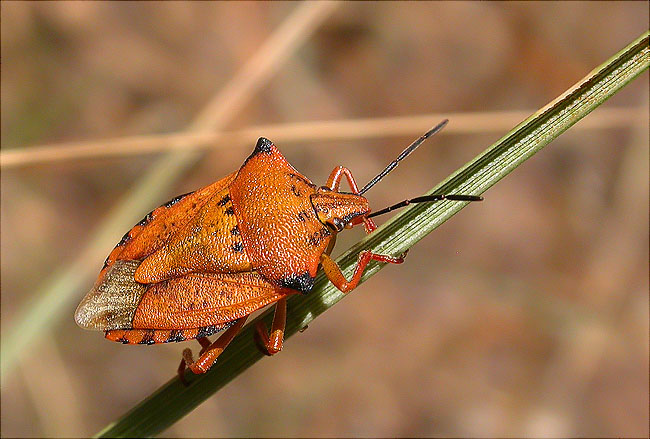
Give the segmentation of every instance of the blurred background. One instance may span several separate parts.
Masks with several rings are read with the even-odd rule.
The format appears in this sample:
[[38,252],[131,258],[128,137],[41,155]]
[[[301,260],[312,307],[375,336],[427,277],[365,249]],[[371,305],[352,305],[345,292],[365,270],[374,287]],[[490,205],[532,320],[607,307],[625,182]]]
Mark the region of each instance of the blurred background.
[[[241,166],[259,136],[270,136],[297,169],[320,185],[336,165],[348,165],[362,185],[423,131],[449,115],[451,125],[367,195],[375,208],[425,192],[648,29],[648,5],[644,2],[544,2],[318,3],[45,3],[2,2],[2,152],[19,151],[22,162],[2,161],[2,435],[6,437],[87,436],[96,433],[171,378],[187,343],[141,347],[107,342],[100,333],[80,330],[73,321],[74,308],[91,286],[111,248],[136,221],[162,202],[210,183]],[[262,360],[167,431],[161,436],[648,436],[648,76],[647,72],[486,193],[485,202],[469,206],[413,248],[405,265],[387,267],[285,344],[282,354]],[[213,138],[196,154],[163,152],[161,134],[232,131],[228,142]],[[391,131],[397,124],[347,130],[345,122],[398,116],[409,128]],[[330,127],[291,134],[288,124],[336,120]],[[364,235],[357,229],[339,237],[338,254]],[[128,202],[144,176],[150,179],[141,204]],[[133,136],[130,142],[113,145],[104,140]],[[285,43],[284,56],[273,52]]]

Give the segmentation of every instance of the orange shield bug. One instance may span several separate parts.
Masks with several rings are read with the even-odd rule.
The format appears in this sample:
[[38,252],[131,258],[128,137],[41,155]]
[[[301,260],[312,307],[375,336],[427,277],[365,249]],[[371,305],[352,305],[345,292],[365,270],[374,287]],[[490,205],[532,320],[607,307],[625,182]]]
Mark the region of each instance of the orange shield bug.
[[[397,257],[362,251],[350,281],[346,279],[330,255],[337,233],[362,223],[368,234],[376,229],[372,217],[412,203],[446,200],[480,201],[480,196],[439,194],[413,198],[372,213],[363,194],[385,176],[426,139],[444,127],[446,120],[415,141],[360,191],[349,169],[339,166],[333,170],[324,186],[318,187],[292,167],[268,138],[260,138],[254,150],[239,170],[204,188],[176,197],[148,214],[126,234],[108,256],[95,284],[79,305],[75,314],[76,323],[82,328],[105,331],[105,338],[127,344],[153,344],[197,339],[202,347],[196,362],[190,349],[185,349],[178,373],[182,380],[187,366],[195,373],[205,373],[242,327],[250,313],[275,302],[275,313],[271,332],[261,322],[256,328],[256,339],[265,354],[272,355],[282,350],[288,296],[298,293],[307,294],[312,288],[319,264],[333,284],[344,293],[354,289],[370,260],[398,264],[403,262],[405,254]],[[339,187],[344,176],[353,192],[340,192]],[[225,330],[212,344],[206,337]]]

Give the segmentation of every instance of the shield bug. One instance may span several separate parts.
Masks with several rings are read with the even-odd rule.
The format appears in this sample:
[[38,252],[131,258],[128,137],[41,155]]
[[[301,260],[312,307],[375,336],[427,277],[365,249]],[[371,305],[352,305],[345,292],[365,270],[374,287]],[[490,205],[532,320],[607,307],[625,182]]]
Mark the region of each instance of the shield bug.
[[[444,199],[460,201],[480,201],[480,196],[442,194],[417,197],[371,213],[368,201],[363,195],[424,141],[444,127],[446,120],[415,141],[360,191],[349,169],[339,166],[333,170],[324,186],[318,187],[292,167],[268,138],[259,138],[254,150],[239,170],[204,188],[176,197],[153,211],[126,233],[107,258],[95,284],[79,305],[75,314],[76,323],[82,328],[105,331],[105,338],[127,344],[153,344],[197,339],[202,347],[196,362],[190,349],[185,349],[178,373],[182,380],[187,366],[195,373],[205,373],[242,327],[251,313],[275,302],[275,314],[270,333],[261,322],[256,328],[256,339],[265,354],[272,355],[282,350],[287,297],[299,293],[306,294],[312,289],[317,270],[320,265],[331,282],[343,293],[355,289],[369,260],[398,264],[403,262],[405,255],[395,256],[376,254],[368,250],[361,252],[351,280],[347,280],[330,255],[338,232],[362,223],[368,234],[377,228],[372,217],[412,203],[438,201]],[[352,192],[343,192],[338,189],[344,176]],[[218,339],[211,343],[207,337],[224,330]]]

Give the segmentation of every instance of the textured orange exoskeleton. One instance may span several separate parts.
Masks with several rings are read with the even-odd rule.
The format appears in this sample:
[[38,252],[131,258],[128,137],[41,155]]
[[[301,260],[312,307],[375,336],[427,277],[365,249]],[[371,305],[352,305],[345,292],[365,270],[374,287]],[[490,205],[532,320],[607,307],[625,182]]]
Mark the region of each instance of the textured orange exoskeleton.
[[[186,365],[195,373],[205,373],[242,327],[251,313],[272,303],[277,304],[270,334],[261,322],[256,328],[256,339],[268,355],[281,351],[286,319],[286,298],[292,294],[309,292],[312,288],[319,264],[336,287],[345,293],[356,287],[367,264],[372,260],[390,263],[402,263],[402,258],[362,252],[351,280],[346,280],[330,255],[337,232],[363,222],[367,233],[377,228],[369,216],[368,201],[360,193],[350,171],[343,167],[334,168],[325,186],[318,187],[293,168],[269,140],[260,137],[254,150],[239,170],[204,188],[175,198],[150,213],[127,233],[108,256],[95,284],[76,309],[75,320],[82,328],[105,331],[106,338],[128,344],[153,344],[197,339],[203,348],[195,362],[190,349],[184,350],[179,372],[182,380]],[[353,193],[338,192],[342,177],[346,177]],[[226,331],[212,344],[207,337],[222,330]],[[462,200],[471,201],[479,197],[460,196]]]

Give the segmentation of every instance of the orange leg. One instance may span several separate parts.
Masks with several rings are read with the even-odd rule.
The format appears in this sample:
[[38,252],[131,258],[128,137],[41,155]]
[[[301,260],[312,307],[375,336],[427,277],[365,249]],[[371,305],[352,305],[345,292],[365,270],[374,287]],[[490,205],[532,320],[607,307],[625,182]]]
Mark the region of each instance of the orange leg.
[[[186,362],[184,358],[182,358],[179,365],[177,372],[179,376],[182,383],[187,386],[189,384],[184,380],[184,375],[186,367]],[[211,344],[211,343],[207,337],[202,337],[197,339],[200,344],[202,348],[199,353],[199,357],[204,353]]]
[[377,226],[371,218],[367,218],[366,216],[363,216],[362,219],[366,233],[369,234],[373,232],[377,227]]
[[214,342],[210,345],[208,339],[204,337],[198,339],[199,343],[203,346],[198,359],[194,361],[191,349],[187,348],[183,351],[183,359],[178,371],[181,381],[185,384],[184,375],[184,371],[186,367],[190,368],[194,374],[201,374],[207,372],[224,350],[245,324],[247,316],[237,320],[234,325],[230,327]]
[[287,299],[283,298],[276,303],[273,321],[270,334],[269,334],[265,325],[261,320],[256,327],[255,340],[258,346],[263,353],[270,356],[275,354],[281,351],[283,346],[284,334],[286,323],[286,309]]
[[333,170],[328,179],[326,185],[328,187],[333,191],[338,192],[342,176],[345,176],[347,179],[353,194],[358,194],[359,192],[357,184],[351,172],[348,168],[342,166],[338,166]]
[[346,293],[356,288],[366,267],[371,260],[375,260],[386,263],[401,264],[404,260],[405,254],[397,258],[385,255],[376,254],[366,250],[359,254],[359,258],[352,277],[350,281],[347,281],[336,262],[327,254],[322,254],[320,260],[321,264],[326,275],[331,282],[342,292]]
[[201,352],[200,350],[199,356],[203,354],[211,344],[211,343],[207,337],[200,337],[202,338],[198,338],[197,340],[202,347]]

